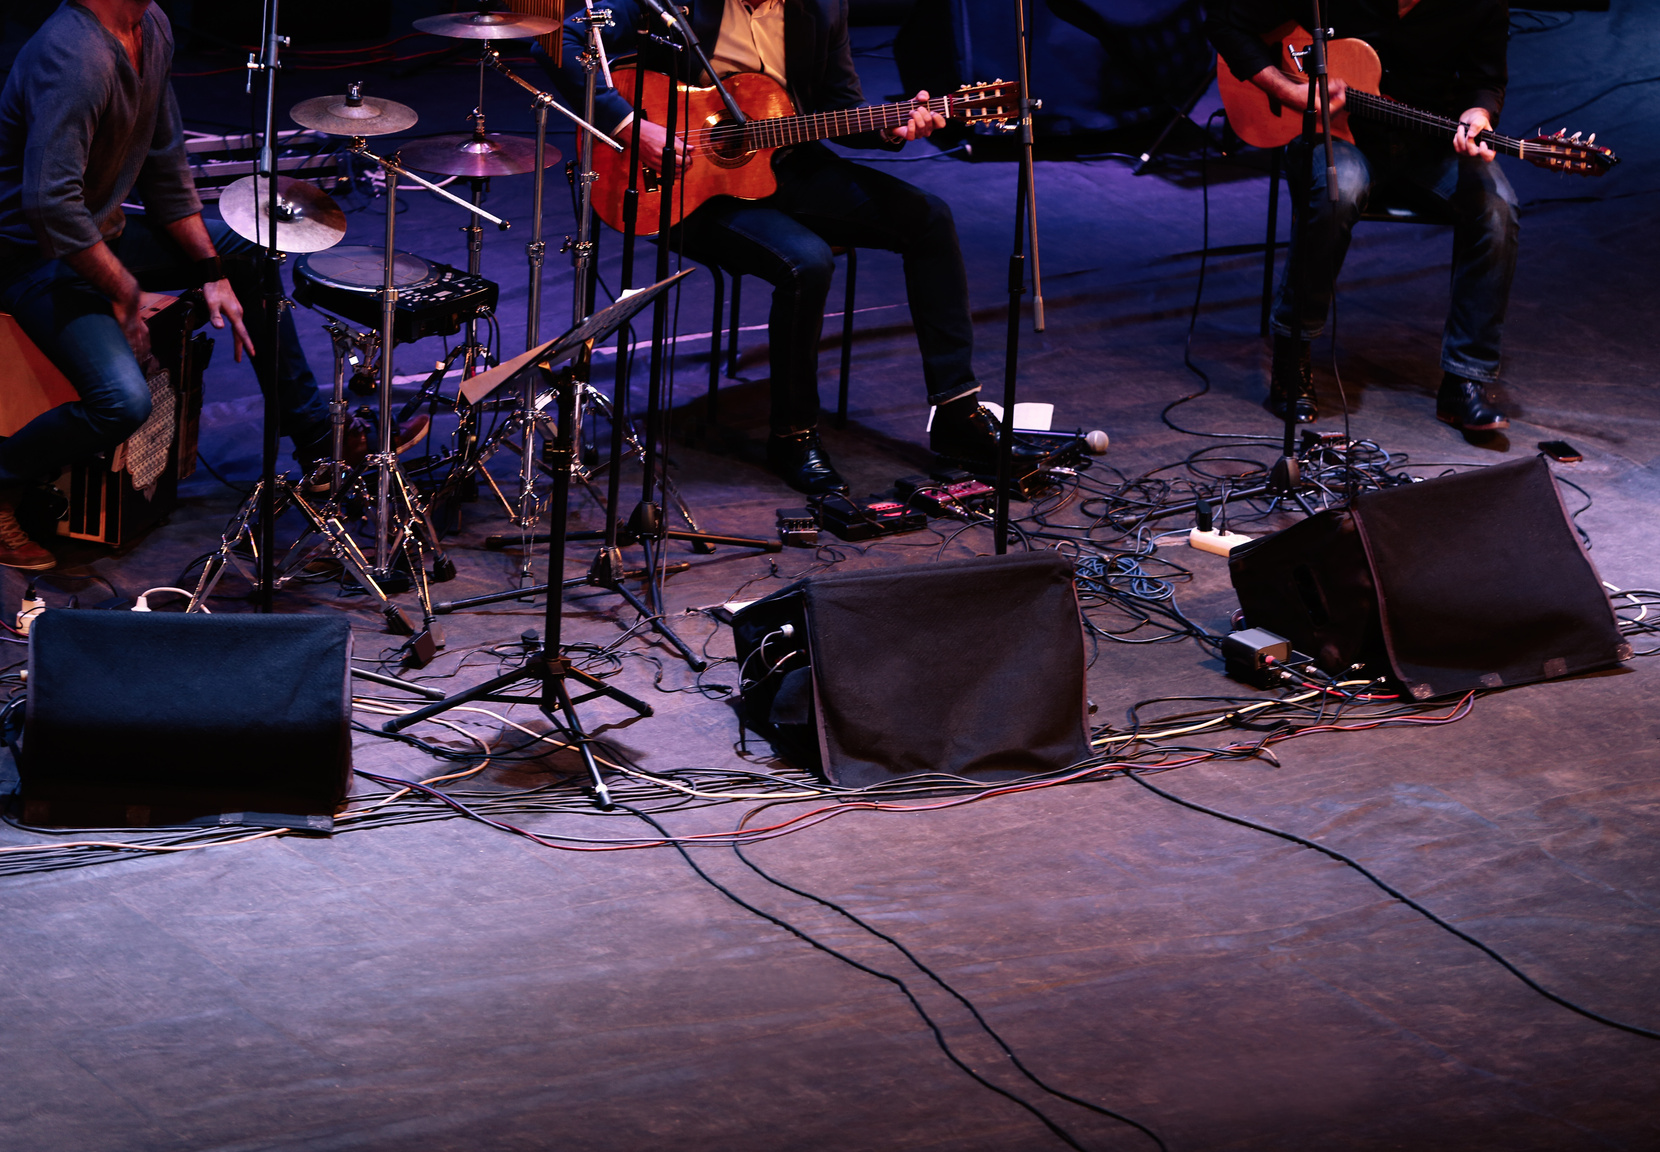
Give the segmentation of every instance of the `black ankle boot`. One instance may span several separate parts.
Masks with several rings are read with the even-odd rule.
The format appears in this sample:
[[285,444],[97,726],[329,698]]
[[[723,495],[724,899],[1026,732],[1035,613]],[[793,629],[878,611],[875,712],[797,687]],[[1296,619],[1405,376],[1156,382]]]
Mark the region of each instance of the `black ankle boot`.
[[1437,418],[1465,432],[1494,432],[1508,428],[1509,423],[1505,414],[1497,409],[1489,402],[1484,385],[1480,382],[1444,372],[1437,399]]
[[[936,409],[930,433],[930,447],[938,455],[950,460],[982,468],[995,467],[1000,436],[1000,423],[992,413],[972,396],[940,405]],[[1013,440],[1012,456],[1017,461],[1039,461],[1045,454],[1045,450],[1017,436]]]
[[1283,421],[1289,404],[1294,412],[1294,421],[1299,424],[1312,422],[1319,416],[1313,383],[1310,346],[1307,341],[1276,335],[1273,344],[1273,355],[1269,393],[1264,403],[1265,408]]
[[848,486],[824,452],[816,428],[789,433],[773,433],[769,438],[767,452],[769,466],[791,488],[806,495],[815,496],[847,490]]

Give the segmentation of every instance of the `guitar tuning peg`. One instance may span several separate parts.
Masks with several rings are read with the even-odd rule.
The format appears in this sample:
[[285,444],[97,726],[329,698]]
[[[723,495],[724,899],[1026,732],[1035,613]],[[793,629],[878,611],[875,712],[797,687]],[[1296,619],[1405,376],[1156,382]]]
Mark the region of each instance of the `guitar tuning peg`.
[[1582,133],[1576,132],[1569,138],[1573,142],[1579,142],[1581,137]]
[[1596,138],[1596,133],[1593,132],[1587,139],[1585,142],[1588,146],[1593,145]]

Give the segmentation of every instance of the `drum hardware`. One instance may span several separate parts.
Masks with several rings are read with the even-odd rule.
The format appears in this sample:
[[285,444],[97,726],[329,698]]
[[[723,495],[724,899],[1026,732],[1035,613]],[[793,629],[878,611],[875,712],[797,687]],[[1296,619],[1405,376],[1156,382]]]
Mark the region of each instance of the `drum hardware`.
[[[395,344],[410,343],[431,335],[454,335],[465,326],[471,331],[478,318],[492,315],[499,295],[495,282],[403,251],[394,255],[397,298],[393,335]],[[383,250],[376,246],[342,245],[325,253],[304,255],[294,264],[294,299],[301,304],[331,313],[357,324],[373,325],[379,321]]]
[[[527,251],[529,270],[527,349],[536,346],[539,338],[539,323],[545,243],[543,239],[543,212],[546,159],[547,112],[553,108],[579,127],[579,152],[589,156],[595,139],[620,152],[624,146],[592,125],[592,78],[584,117],[576,114],[508,68],[492,45],[484,44],[480,59],[527,92],[533,99],[536,122],[534,153],[533,232]],[[535,488],[538,453],[535,448],[538,414],[534,374],[526,373],[521,382],[520,407],[514,418],[522,437],[518,507],[512,522],[521,529],[524,544],[518,576],[521,587],[531,583],[531,539],[539,516]],[[585,315],[587,265],[578,265],[574,319],[579,322]],[[572,443],[580,443],[579,428],[570,430],[578,437]],[[514,14],[499,15],[516,15],[525,20],[542,19]],[[580,419],[581,404],[574,406]]]
[[430,591],[419,553],[428,550],[434,558],[434,578],[446,579],[453,575],[453,565],[444,556],[426,509],[400,466],[393,444],[396,421],[392,400],[394,331],[399,291],[396,285],[396,204],[398,177],[405,177],[507,230],[508,222],[470,204],[405,168],[397,159],[371,154],[363,137],[354,137],[349,149],[379,165],[386,176],[386,228],[382,259],[379,391],[379,450],[367,459],[377,475],[372,497],[375,520],[375,578],[384,579],[391,575],[396,555],[404,553],[423,611],[423,633],[435,635]]
[[[354,331],[336,319],[325,322],[334,349],[334,372],[331,404],[331,459],[319,462],[296,482],[283,475],[273,481],[272,504],[277,516],[291,507],[299,512],[307,525],[280,559],[272,556],[273,589],[302,578],[325,552],[378,603],[390,632],[414,636],[405,658],[409,666],[424,666],[445,643],[441,628],[431,619],[429,591],[421,564],[423,548],[434,554],[434,581],[453,577],[453,565],[437,547],[436,535],[400,474],[398,547],[410,574],[373,567],[346,526],[351,518],[345,511],[347,503],[369,504],[369,495],[363,486],[364,471],[353,471],[342,464],[348,403],[345,397],[349,372],[371,364],[382,344],[378,333]],[[234,515],[215,552],[207,559],[187,611],[202,611],[228,568],[257,583],[244,564],[243,553],[251,548],[256,561],[261,559],[253,525],[265,495],[263,479]],[[412,582],[426,611],[424,622],[389,596],[407,590]],[[312,493],[326,484],[327,498],[318,502]]]
[[[568,515],[570,468],[578,445],[575,384],[587,378],[593,343],[611,334],[690,270],[686,270],[613,304],[562,335],[466,382],[473,389],[468,401],[477,404],[497,386],[520,383],[520,377],[553,377],[552,365],[571,360],[553,381],[557,432],[549,444],[554,476],[549,503],[551,535],[547,565],[549,577],[541,641],[519,666],[447,698],[388,721],[382,727],[391,733],[473,701],[534,704],[568,736],[583,758],[594,797],[603,809],[612,807],[609,792],[575,705],[602,696],[631,708],[640,718],[653,715],[651,706],[575,666],[562,647],[562,597],[553,590],[560,587],[565,560],[565,526]],[[535,695],[516,695],[506,690],[524,685],[533,688]],[[519,389],[534,396],[538,390],[535,380]],[[573,681],[583,692],[577,697],[570,692]]]
[[[274,207],[276,248],[283,253],[312,253],[332,248],[344,237],[347,229],[345,215],[333,199],[308,181],[279,175],[277,183],[277,202]],[[226,224],[241,236],[262,247],[266,246],[273,206],[269,202],[270,178],[252,175],[236,180],[225,189],[219,200],[220,213]]]
[[558,21],[550,18],[518,12],[492,12],[481,9],[475,12],[448,13],[418,19],[412,23],[418,31],[453,39],[528,39],[556,32],[559,27]]

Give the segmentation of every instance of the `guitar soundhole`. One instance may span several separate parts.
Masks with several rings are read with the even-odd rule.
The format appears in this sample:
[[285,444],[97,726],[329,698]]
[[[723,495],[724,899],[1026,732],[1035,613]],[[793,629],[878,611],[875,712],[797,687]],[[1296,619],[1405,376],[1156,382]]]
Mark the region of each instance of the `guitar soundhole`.
[[708,159],[717,166],[730,169],[742,166],[755,153],[746,147],[743,127],[733,122],[725,113],[706,118],[707,143],[704,150]]

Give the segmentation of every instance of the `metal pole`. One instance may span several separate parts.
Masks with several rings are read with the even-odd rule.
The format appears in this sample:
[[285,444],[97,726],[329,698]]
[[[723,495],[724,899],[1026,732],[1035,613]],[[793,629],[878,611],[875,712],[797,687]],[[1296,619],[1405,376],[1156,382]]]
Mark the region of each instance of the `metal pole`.
[[384,573],[391,570],[391,476],[389,464],[393,455],[394,415],[392,404],[394,344],[393,332],[397,291],[394,285],[396,194],[399,175],[394,167],[386,171],[385,189],[386,224],[384,239],[381,329],[382,339],[379,390],[380,419],[377,470],[377,503],[375,557],[377,571]]
[[279,211],[277,168],[274,145],[276,138],[276,86],[280,48],[284,41],[278,34],[280,0],[266,0],[262,67],[266,78],[265,122],[255,181],[256,197],[260,177],[266,181],[268,216],[267,246],[265,276],[265,324],[261,336],[266,368],[261,381],[263,397],[262,478],[258,508],[258,551],[257,610],[266,614],[273,610],[275,568],[276,469],[279,450],[280,407],[277,376],[279,360],[277,353],[282,295],[280,273],[282,255],[277,246]]

